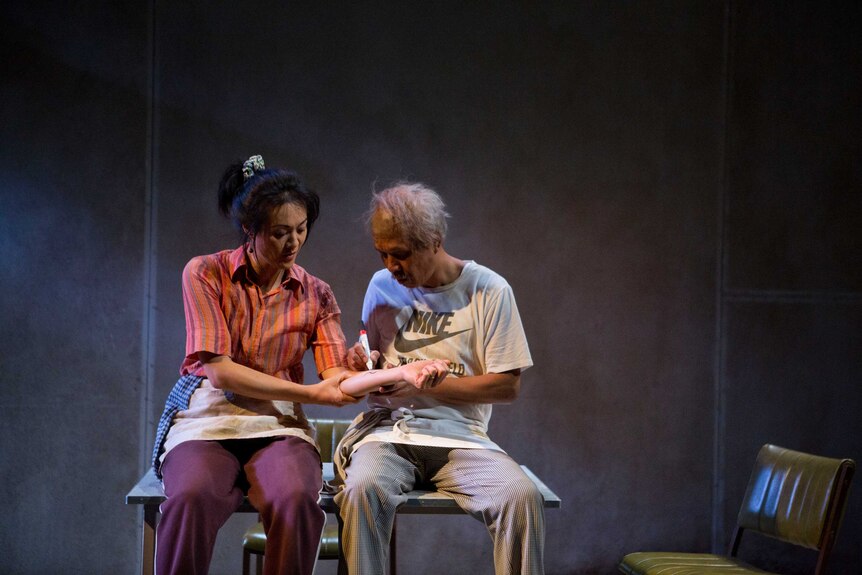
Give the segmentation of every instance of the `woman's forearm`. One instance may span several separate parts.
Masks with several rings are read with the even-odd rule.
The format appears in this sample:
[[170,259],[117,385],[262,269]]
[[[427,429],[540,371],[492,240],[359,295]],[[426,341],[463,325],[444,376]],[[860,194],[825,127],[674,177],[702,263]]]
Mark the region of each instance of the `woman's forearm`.
[[212,356],[203,361],[203,368],[208,378],[214,387],[257,399],[293,401],[308,403],[314,402],[313,393],[310,387],[275,377],[234,362],[228,356]]
[[211,354],[199,354],[207,377],[214,387],[256,399],[289,401],[336,406],[340,406],[355,403],[356,398],[341,391],[338,386],[346,375],[344,368],[332,368],[323,373],[326,379],[315,384],[304,385],[274,377],[234,362],[227,356],[215,356]]

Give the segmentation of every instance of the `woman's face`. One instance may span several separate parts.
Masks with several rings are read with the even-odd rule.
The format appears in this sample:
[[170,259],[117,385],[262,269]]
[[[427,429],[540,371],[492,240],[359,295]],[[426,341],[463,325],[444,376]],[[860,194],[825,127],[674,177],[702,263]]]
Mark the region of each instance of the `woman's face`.
[[269,220],[255,236],[253,241],[256,260],[263,273],[269,272],[274,273],[280,270],[287,271],[295,262],[300,249],[306,240],[308,231],[306,210],[303,205],[295,203],[287,203],[275,208],[270,214]]

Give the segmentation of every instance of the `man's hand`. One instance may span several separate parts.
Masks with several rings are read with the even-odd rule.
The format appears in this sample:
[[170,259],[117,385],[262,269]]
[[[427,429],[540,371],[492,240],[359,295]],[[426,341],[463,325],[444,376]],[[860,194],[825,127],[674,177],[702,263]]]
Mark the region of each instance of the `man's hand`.
[[[354,371],[363,371],[367,370],[367,361],[369,358],[366,354],[361,343],[357,342],[348,350],[347,357],[348,368]],[[372,365],[376,365],[380,355],[379,351],[375,350],[371,350],[371,358]]]
[[449,373],[449,362],[445,360],[440,360],[434,359],[414,362],[405,364],[401,366],[403,380],[417,389],[430,389],[441,383]]
[[449,362],[445,360],[423,360],[402,365],[397,368],[401,371],[402,380],[384,388],[380,388],[375,394],[388,397],[406,397],[418,394],[425,390],[433,388],[443,381],[449,375]]
[[341,386],[342,392],[358,397],[374,392],[395,390],[403,386],[411,387],[417,390],[430,389],[442,381],[448,373],[448,363],[440,360],[425,360],[386,369],[354,372],[355,377],[348,378]]

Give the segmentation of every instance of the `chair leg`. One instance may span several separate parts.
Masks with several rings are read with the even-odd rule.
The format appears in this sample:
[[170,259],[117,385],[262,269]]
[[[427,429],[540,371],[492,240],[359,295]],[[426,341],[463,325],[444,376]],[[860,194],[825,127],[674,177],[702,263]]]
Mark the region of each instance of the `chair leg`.
[[243,575],[250,575],[250,569],[249,571],[250,563],[250,553],[245,549],[243,549],[242,567],[242,571]]
[[263,555],[258,555],[256,558],[256,575],[263,575],[264,557]]

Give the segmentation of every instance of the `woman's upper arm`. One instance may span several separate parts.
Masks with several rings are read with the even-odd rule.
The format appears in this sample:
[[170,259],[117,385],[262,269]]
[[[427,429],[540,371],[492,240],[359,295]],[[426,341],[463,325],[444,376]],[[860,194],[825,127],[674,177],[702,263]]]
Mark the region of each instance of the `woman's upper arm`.
[[341,313],[333,293],[327,284],[322,284],[319,289],[320,307],[315,322],[312,340],[312,347],[315,363],[321,376],[326,378],[325,374],[336,368],[332,374],[337,373],[345,368],[345,361],[347,349],[344,335],[341,324]]
[[186,356],[190,357],[204,350],[217,355],[229,355],[231,350],[230,334],[221,305],[220,285],[217,272],[204,257],[195,257],[187,264],[182,273],[182,287],[186,326]]

